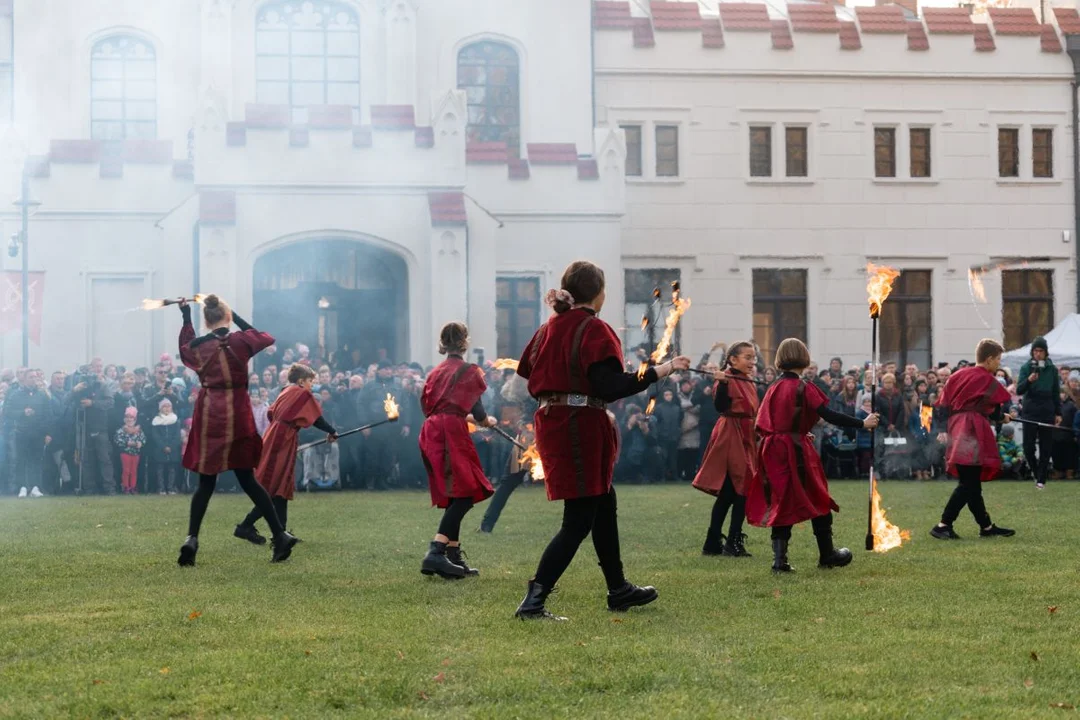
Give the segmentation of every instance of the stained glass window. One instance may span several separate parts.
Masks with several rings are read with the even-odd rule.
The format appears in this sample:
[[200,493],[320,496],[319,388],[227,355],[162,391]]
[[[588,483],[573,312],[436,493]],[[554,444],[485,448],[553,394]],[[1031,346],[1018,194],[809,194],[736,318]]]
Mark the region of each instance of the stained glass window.
[[519,59],[515,50],[507,44],[482,40],[464,47],[458,54],[457,79],[458,88],[466,92],[468,119],[468,142],[505,142],[511,157],[520,157],[520,120]]
[[91,60],[91,135],[93,139],[116,140],[136,138],[151,139],[156,137],[157,100],[156,95],[156,58],[153,46],[140,38],[127,35],[116,35],[100,40],[93,46]]

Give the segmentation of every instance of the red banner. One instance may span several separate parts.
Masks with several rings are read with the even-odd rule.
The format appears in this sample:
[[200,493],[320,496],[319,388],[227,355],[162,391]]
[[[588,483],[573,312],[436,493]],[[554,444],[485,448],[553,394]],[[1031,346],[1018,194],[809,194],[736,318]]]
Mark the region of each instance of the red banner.
[[[0,289],[0,335],[22,331],[22,273],[18,271],[8,271],[3,273],[3,280]],[[29,292],[29,320],[30,340],[40,346],[45,272],[29,272],[28,276]]]

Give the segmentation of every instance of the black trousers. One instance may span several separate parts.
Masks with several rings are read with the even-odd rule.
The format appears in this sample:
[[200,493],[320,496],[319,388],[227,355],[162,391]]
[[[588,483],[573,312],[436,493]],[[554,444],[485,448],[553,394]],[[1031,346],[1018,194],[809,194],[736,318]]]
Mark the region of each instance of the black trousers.
[[[271,501],[278,518],[283,528],[287,526],[288,500],[282,497],[276,496],[272,496]],[[263,511],[256,505],[248,514],[240,525],[253,527],[257,521],[263,518]]]
[[481,529],[486,532],[492,532],[512,492],[523,484],[527,471],[520,471],[504,476],[501,480],[492,497],[481,523]]
[[584,539],[591,533],[595,551],[609,590],[616,590],[626,583],[622,567],[617,518],[617,503],[615,490],[613,488],[609,493],[601,496],[564,500],[564,511],[562,525],[543,553],[535,575],[535,582],[547,588],[553,588],[571,562]]
[[946,525],[952,525],[966,504],[980,528],[988,528],[992,523],[986,509],[982,493],[981,466],[961,465],[957,467],[959,478],[958,483],[947,503],[941,517],[941,522]]
[[741,535],[745,518],[745,497],[740,495],[735,491],[733,483],[728,477],[724,482],[722,488],[713,505],[710,525],[707,533],[706,544],[719,544],[722,533],[723,524],[730,509],[732,513],[729,536],[734,537]]
[[[240,486],[260,511],[267,522],[275,538],[279,537],[284,528],[278,517],[270,497],[264,488],[256,481],[253,469],[247,468],[237,468],[232,471],[235,475]],[[218,475],[200,474],[198,487],[192,495],[188,536],[197,536],[210,499],[214,493]]]
[[[1024,428],[1023,439],[1024,454],[1030,467],[1035,471],[1037,480],[1044,483],[1048,478],[1050,463],[1052,456],[1054,431],[1050,429],[1036,426],[1028,426]],[[1038,446],[1038,460],[1036,464],[1036,442]]]
[[442,518],[437,532],[447,537],[449,542],[458,542],[460,537],[460,528],[463,518],[472,508],[474,504],[471,498],[451,498]]
[[95,471],[98,473],[101,494],[116,495],[116,477],[114,473],[113,450],[106,432],[87,434],[85,450],[81,459],[83,466],[84,490],[87,477]]
[[12,486],[15,491],[22,487],[29,488],[43,485],[44,454],[45,450],[44,439],[39,437],[21,437],[16,433],[13,445],[14,454],[11,465],[13,473],[12,480]]
[[[812,519],[811,523],[814,535],[820,537],[827,537],[831,539],[832,533],[833,517],[831,512],[826,514]],[[773,526],[771,529],[771,539],[790,539],[792,526]]]

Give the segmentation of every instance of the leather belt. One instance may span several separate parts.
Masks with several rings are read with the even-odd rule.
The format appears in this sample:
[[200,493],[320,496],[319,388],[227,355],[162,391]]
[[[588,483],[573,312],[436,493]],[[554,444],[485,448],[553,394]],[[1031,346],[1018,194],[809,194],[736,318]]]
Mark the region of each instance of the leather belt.
[[545,395],[540,398],[540,409],[552,406],[587,407],[606,411],[607,403],[596,398],[581,394],[554,393]]

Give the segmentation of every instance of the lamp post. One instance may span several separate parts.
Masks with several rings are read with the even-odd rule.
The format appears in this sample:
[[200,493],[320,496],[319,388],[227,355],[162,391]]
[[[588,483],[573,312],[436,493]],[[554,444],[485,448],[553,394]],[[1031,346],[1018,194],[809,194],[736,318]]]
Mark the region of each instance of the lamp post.
[[12,203],[21,209],[21,228],[19,233],[14,237],[9,252],[13,257],[16,252],[21,252],[22,257],[21,266],[22,327],[22,367],[29,367],[29,342],[30,330],[29,325],[30,301],[28,249],[28,236],[29,212],[30,208],[40,206],[40,202],[31,200],[29,196],[29,176],[25,169],[22,175],[20,199]]

